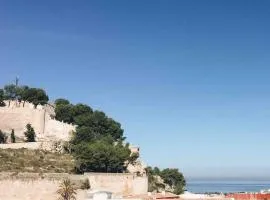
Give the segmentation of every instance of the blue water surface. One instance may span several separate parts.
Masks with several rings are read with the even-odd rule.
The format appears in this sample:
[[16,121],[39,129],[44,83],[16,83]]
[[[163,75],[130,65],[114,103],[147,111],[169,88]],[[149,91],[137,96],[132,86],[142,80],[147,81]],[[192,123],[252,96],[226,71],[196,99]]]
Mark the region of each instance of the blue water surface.
[[270,181],[263,180],[261,181],[243,181],[235,180],[231,181],[225,180],[188,180],[187,183],[187,187],[186,187],[189,192],[198,193],[210,193],[219,192],[223,193],[244,192],[258,192],[261,190],[270,189]]

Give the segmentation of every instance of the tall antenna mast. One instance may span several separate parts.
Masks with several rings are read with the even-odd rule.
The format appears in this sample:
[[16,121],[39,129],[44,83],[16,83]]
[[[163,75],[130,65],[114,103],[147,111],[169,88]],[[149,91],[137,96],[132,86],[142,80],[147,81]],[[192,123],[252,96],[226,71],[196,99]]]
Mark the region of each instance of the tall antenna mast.
[[17,77],[16,75],[15,83],[16,87],[18,87],[19,79],[18,75]]

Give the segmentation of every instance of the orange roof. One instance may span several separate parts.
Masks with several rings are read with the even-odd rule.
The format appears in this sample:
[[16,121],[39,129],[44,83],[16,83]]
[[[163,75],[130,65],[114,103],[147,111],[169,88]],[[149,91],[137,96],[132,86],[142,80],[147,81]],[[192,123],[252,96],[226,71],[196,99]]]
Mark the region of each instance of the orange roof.
[[125,196],[124,198],[129,199],[138,199],[149,200],[160,199],[158,200],[165,199],[179,199],[179,196],[172,193],[166,192],[165,194],[163,193],[155,193],[150,195],[146,194],[136,195]]

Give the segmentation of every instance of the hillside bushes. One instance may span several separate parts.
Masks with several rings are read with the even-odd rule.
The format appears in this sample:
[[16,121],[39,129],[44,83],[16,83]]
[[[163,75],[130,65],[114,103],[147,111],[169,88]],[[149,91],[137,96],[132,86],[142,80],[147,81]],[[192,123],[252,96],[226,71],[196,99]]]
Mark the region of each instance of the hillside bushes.
[[23,104],[27,101],[34,104],[36,106],[40,104],[41,105],[43,105],[47,103],[49,99],[48,95],[46,94],[45,90],[44,90],[40,88],[32,88],[28,86],[17,86],[13,84],[9,84],[4,86],[4,89],[0,89],[0,106],[3,106],[3,100],[10,100],[8,101],[15,100],[21,101],[24,103]]
[[0,107],[1,107],[5,106],[4,99],[4,90],[2,89],[0,89]]
[[20,149],[0,149],[0,172],[22,172],[45,173],[70,173],[74,172],[75,163],[72,156],[68,154],[64,154],[54,153],[46,151],[40,150],[33,150],[22,148]]
[[0,145],[1,143],[4,144],[7,142],[8,137],[5,133],[0,130]]
[[58,120],[76,124],[76,130],[71,141],[71,151],[76,160],[76,167],[78,172],[90,172],[88,171],[97,172],[124,172],[126,169],[126,162],[133,158],[128,144],[124,145],[123,142],[126,139],[123,136],[123,129],[121,128],[121,124],[106,116],[105,112],[95,111],[89,106],[82,104],[78,104],[74,105],[70,104],[68,100],[62,99],[55,100],[56,119]]
[[26,132],[25,130],[24,134],[26,138],[26,142],[35,142],[36,140],[35,141],[36,135],[34,129],[31,125],[32,124],[27,124],[26,127]]
[[160,169],[156,167],[152,168],[153,167],[149,167],[145,170],[147,170],[149,185],[149,190],[150,192],[155,191],[159,192],[164,190],[175,193],[175,194],[179,194],[183,193],[186,185],[186,183],[185,179],[183,175],[178,169],[174,168],[168,168],[161,170]]

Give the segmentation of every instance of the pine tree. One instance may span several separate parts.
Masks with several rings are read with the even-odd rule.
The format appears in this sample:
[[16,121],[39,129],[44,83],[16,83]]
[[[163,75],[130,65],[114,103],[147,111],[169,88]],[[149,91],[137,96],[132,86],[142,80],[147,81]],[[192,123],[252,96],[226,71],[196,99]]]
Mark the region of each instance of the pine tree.
[[12,129],[11,136],[11,142],[14,143],[16,142],[15,133],[14,134],[14,129]]
[[8,139],[7,135],[0,130],[0,145],[1,143],[5,144],[7,141],[7,137]]
[[27,124],[26,127],[27,131],[26,129],[26,132],[24,132],[26,138],[26,142],[35,142],[35,139],[36,135],[34,129],[31,125],[32,124]]

